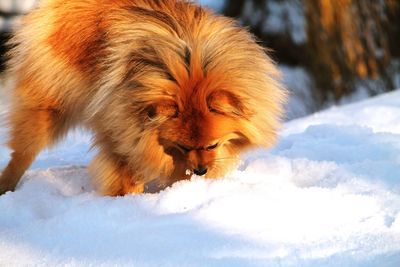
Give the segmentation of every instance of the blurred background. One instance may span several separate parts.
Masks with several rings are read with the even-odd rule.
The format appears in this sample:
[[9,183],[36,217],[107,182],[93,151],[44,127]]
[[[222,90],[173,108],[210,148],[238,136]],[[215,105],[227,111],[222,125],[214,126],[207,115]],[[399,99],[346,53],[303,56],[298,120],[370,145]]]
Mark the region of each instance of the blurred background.
[[[284,75],[284,81],[291,94],[287,109],[287,119],[298,118],[333,105],[339,105],[356,101],[399,88],[400,87],[400,0],[198,0],[202,5],[207,6],[219,13],[238,19],[241,25],[246,26],[258,39],[261,44],[272,49],[270,55],[278,64]],[[35,6],[38,0],[0,0],[0,69],[4,70],[4,53],[6,49],[5,43],[9,37],[13,27],[18,24],[19,17]]]

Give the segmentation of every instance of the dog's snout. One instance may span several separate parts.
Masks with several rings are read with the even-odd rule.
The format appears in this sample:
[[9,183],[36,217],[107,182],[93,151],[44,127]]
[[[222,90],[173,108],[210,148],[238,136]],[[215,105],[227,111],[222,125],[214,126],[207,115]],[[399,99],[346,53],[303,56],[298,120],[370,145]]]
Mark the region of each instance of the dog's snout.
[[203,166],[199,166],[198,168],[193,170],[194,173],[199,176],[202,176],[206,174],[208,170],[207,168]]

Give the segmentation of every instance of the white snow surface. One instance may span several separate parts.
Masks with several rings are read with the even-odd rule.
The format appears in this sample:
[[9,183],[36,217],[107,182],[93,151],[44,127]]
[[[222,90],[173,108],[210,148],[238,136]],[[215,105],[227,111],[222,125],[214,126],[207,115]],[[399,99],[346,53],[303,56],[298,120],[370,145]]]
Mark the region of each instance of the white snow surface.
[[[31,169],[23,178],[16,191],[0,196],[0,266],[261,266],[400,266],[400,90],[365,101],[329,110],[286,123],[282,129],[279,143],[272,150],[258,150],[243,156],[243,163],[224,178],[208,180],[199,177],[177,183],[160,193],[132,195],[121,197],[103,197],[93,191],[85,168],[94,152],[89,152],[90,134],[78,131],[68,137],[66,141],[55,149],[42,153]],[[3,145],[0,149],[0,168],[6,164],[9,152]],[[0,141],[6,141],[4,128],[1,129]]]

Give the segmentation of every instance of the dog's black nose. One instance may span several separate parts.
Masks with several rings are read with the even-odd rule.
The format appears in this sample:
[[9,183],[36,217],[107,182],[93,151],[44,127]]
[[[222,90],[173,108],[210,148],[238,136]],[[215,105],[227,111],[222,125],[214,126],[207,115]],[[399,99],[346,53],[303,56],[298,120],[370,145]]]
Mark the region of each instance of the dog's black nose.
[[208,170],[207,168],[203,166],[199,166],[197,169],[193,170],[196,175],[201,176],[205,175],[206,174]]

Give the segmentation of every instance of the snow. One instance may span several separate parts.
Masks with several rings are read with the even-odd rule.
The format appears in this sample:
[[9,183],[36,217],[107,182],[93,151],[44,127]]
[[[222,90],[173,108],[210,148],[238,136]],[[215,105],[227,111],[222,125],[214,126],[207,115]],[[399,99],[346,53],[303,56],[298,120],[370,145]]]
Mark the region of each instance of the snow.
[[264,32],[275,34],[279,34],[288,31],[292,40],[296,43],[299,44],[305,43],[307,38],[306,29],[306,25],[305,12],[301,1],[266,1],[266,10],[268,10],[268,14],[265,19],[263,23],[263,28]]
[[[93,191],[85,166],[96,151],[89,151],[90,134],[81,130],[71,134],[63,144],[41,154],[30,171],[26,173],[16,192],[10,192],[0,197],[0,266],[9,266],[194,266],[400,266],[400,90],[365,101],[332,109],[288,122],[283,127],[279,143],[271,151],[259,150],[243,155],[242,164],[225,178],[211,180],[195,177],[190,181],[179,182],[157,194],[130,195],[123,197],[101,197]],[[0,149],[0,168],[6,164],[9,152],[3,145]],[[0,131],[0,142],[6,140],[4,126]],[[3,102],[0,111],[4,113],[6,109]]]
[[254,26],[258,24],[262,24],[262,32],[270,34],[282,34],[287,33],[295,44],[302,44],[306,42],[307,35],[306,32],[306,24],[305,13],[301,1],[287,1],[273,0],[271,1],[267,1],[263,4],[255,1],[245,1],[244,7],[241,16],[245,21]]
[[289,93],[289,98],[286,107],[286,119],[289,120],[294,119],[308,115],[316,111],[317,109],[316,99],[313,95],[313,92],[311,88],[315,88],[314,87],[313,81],[308,72],[302,67],[294,67],[281,64],[278,66],[282,74],[284,86],[288,89]]
[[[0,0],[0,11],[5,13],[16,14],[22,14],[26,13],[30,10],[37,4],[38,0]],[[7,17],[1,16],[0,19],[0,31],[9,32],[19,23],[20,23],[20,16]]]
[[17,13],[25,13],[32,9],[38,1],[39,0],[1,0],[0,3],[0,10],[4,12]]
[[217,11],[221,11],[225,4],[225,0],[199,0],[196,2],[198,2],[202,5],[213,9]]

